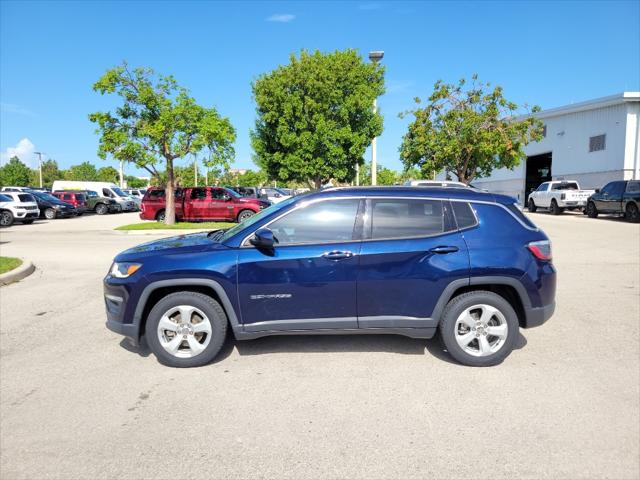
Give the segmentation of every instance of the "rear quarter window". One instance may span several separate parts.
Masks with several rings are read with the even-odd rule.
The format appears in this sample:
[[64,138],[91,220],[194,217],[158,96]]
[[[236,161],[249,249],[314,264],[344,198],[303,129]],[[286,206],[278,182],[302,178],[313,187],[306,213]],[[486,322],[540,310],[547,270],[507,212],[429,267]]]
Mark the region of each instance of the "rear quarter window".
[[509,204],[505,206],[514,216],[528,227],[533,229],[537,229],[537,226],[518,208],[516,204]]
[[640,191],[640,181],[629,181],[627,185],[626,191],[629,193],[639,193]]

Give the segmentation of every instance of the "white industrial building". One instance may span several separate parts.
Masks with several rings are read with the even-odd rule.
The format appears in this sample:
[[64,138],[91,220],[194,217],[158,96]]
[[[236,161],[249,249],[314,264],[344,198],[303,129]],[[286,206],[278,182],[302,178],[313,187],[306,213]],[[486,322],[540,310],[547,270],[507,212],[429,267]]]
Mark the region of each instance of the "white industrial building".
[[492,192],[506,194],[517,198],[520,203],[525,203],[527,195],[545,181],[556,179],[577,180],[583,188],[599,188],[611,180],[640,179],[640,92],[627,92],[620,94],[539,112],[534,115],[545,123],[546,130],[545,137],[539,142],[531,143],[525,147],[526,160],[512,170],[500,169],[493,172],[491,176],[473,181],[474,185]]

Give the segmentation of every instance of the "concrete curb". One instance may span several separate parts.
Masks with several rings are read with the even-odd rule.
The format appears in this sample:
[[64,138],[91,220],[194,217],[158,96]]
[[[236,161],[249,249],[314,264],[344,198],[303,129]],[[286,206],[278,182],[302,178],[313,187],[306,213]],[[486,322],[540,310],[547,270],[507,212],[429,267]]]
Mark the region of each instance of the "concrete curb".
[[7,285],[21,280],[32,274],[35,270],[35,267],[33,263],[29,261],[23,261],[23,263],[18,267],[10,271],[0,275],[0,286]]
[[210,227],[205,229],[160,229],[138,230],[114,230],[115,233],[123,235],[172,235],[176,236],[181,235],[192,233],[207,232],[212,230]]

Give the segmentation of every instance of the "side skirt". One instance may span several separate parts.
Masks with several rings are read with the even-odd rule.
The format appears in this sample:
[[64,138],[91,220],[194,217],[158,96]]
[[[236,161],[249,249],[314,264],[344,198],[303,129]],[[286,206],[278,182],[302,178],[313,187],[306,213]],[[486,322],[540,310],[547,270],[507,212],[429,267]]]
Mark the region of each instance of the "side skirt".
[[233,330],[237,340],[249,340],[268,336],[283,335],[339,335],[362,334],[392,334],[406,336],[412,338],[420,338],[427,339],[432,338],[438,329],[434,327],[432,328],[365,328],[343,329],[310,329],[288,330],[266,330],[251,332]]

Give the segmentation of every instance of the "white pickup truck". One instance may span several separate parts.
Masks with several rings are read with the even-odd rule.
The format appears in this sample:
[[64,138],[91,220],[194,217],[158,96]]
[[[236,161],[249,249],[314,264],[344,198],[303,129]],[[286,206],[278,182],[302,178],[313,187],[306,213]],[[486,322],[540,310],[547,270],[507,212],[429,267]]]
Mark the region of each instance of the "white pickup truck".
[[527,206],[530,212],[534,212],[539,208],[545,208],[555,215],[561,214],[566,209],[582,209],[586,206],[587,200],[591,195],[595,193],[595,190],[581,190],[577,181],[556,180],[542,183],[536,190],[529,195]]

